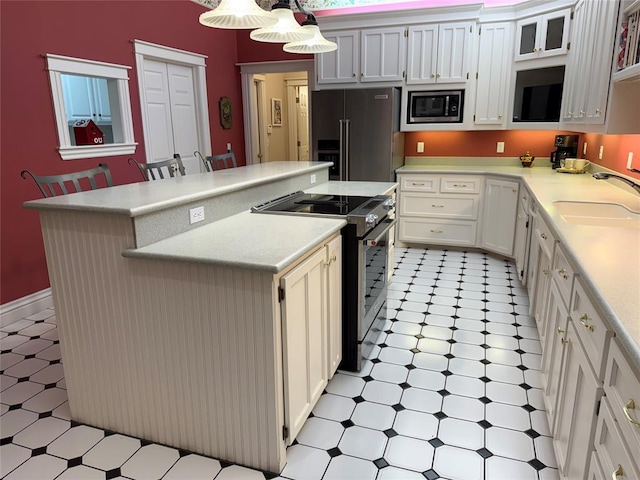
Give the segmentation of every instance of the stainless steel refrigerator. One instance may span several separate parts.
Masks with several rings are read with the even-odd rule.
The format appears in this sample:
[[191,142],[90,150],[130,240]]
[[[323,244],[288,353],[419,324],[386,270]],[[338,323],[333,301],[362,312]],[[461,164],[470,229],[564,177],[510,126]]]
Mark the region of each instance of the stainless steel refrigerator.
[[400,130],[400,88],[372,88],[370,89],[348,89],[313,91],[311,96],[312,124],[311,132],[312,146],[312,159],[316,161],[331,161],[335,163],[330,170],[330,180],[369,181],[395,181],[395,169],[404,164],[404,135]]

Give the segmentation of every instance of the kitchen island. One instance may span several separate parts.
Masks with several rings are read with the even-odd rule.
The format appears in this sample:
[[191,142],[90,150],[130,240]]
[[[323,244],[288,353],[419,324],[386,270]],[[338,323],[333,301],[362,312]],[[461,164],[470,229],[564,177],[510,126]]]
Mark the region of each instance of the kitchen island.
[[[329,341],[323,332],[330,327],[327,314],[301,330],[292,329],[281,312],[314,300],[309,311],[324,311],[324,306],[318,302],[340,284],[330,284],[340,263],[330,259],[339,254],[339,232],[346,222],[340,218],[292,217],[249,213],[251,206],[300,189],[321,188],[349,189],[341,182],[327,182],[329,163],[281,162],[110,188],[27,202],[24,207],[39,210],[58,326],[72,419],[80,422],[267,471],[278,472],[284,467],[289,428],[300,428],[328,376]],[[306,274],[323,293],[310,299],[296,290]],[[308,368],[319,375],[317,384],[307,382],[298,368],[291,377],[289,365],[302,366],[310,358]],[[303,349],[287,352],[287,347],[300,333],[307,334],[308,356]],[[373,194],[384,193],[396,185],[392,184],[351,186],[361,192],[364,187]],[[204,222],[189,223],[191,208],[204,206]],[[291,291],[281,291],[284,279],[290,279]]]

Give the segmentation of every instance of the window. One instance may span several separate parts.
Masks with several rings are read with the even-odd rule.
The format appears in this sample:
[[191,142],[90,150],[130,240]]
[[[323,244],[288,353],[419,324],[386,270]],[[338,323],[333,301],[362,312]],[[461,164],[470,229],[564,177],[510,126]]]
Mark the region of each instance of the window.
[[[49,71],[59,142],[59,152],[63,160],[67,160],[134,154],[137,145],[134,141],[133,128],[128,83],[128,71],[131,67],[56,55],[47,54],[47,67]],[[79,135],[76,143],[76,128],[90,128],[94,128],[94,132]],[[88,120],[92,120],[96,127],[90,125]]]

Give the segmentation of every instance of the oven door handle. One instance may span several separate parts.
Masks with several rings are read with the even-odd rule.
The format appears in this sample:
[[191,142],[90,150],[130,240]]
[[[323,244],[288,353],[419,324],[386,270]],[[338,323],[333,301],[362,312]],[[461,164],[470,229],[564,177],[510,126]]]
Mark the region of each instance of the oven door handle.
[[382,237],[392,228],[397,224],[397,220],[393,219],[387,219],[378,225],[372,230],[363,239],[364,244],[367,246],[376,246]]

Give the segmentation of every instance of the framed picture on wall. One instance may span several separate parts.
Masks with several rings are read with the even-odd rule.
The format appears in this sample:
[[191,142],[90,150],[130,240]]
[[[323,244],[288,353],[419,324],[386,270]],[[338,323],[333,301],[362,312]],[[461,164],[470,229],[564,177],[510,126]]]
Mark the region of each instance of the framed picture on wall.
[[271,101],[271,122],[273,126],[282,126],[282,99],[272,98]]

